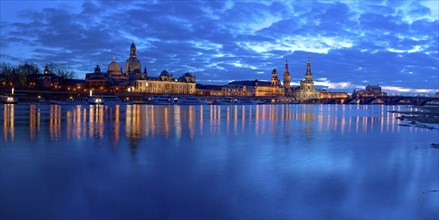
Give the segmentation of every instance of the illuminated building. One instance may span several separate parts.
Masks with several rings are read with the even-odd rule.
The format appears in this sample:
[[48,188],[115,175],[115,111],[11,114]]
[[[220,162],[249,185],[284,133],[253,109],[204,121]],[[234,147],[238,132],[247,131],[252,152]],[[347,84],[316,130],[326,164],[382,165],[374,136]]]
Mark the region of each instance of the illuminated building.
[[381,91],[381,87],[379,85],[373,86],[369,85],[365,87],[365,90],[361,90],[357,91],[354,90],[353,95],[352,93],[353,98],[366,97],[384,96],[387,96],[387,93]]
[[309,58],[308,57],[308,61],[306,69],[305,78],[305,79],[300,81],[300,87],[295,89],[294,94],[297,100],[299,101],[303,101],[313,99],[319,99],[320,95],[319,91],[314,89],[314,83],[312,77],[311,66]]
[[272,77],[270,82],[264,81],[252,80],[254,81],[234,81],[223,87],[222,91],[225,96],[284,96],[285,92],[284,88],[279,82],[277,70],[274,68],[272,71]]
[[332,98],[332,99],[336,98],[340,99],[344,99],[348,98],[348,94],[345,92],[329,92],[325,89],[323,89],[320,93],[320,98],[323,99],[328,99]]
[[61,80],[59,76],[49,71],[49,67],[46,65],[44,69],[43,74],[31,74],[28,76],[29,86],[30,88],[49,89],[53,89],[53,90],[57,89],[61,89]]
[[112,62],[108,66],[107,72],[102,72],[98,64],[94,72],[86,74],[86,86],[90,89],[98,91],[124,91],[128,86],[136,84],[133,82],[138,79],[144,79],[146,74],[146,66],[143,74],[141,71],[141,66],[140,62],[137,58],[136,51],[136,47],[133,42],[130,47],[130,55],[125,64],[125,73],[122,68],[116,60],[114,56]]
[[97,65],[94,72],[86,74],[85,83],[86,87],[90,89],[92,89],[96,91],[105,91],[108,85],[108,74],[106,73],[102,73],[100,68],[99,65]]
[[196,95],[203,96],[224,96],[224,92],[222,91],[223,87],[224,86],[218,85],[208,85],[196,84]]
[[176,79],[170,74],[165,70],[163,70],[159,77],[146,77],[145,79],[135,80],[134,87],[134,91],[137,92],[155,94],[195,94],[196,90],[196,83],[195,77],[190,73],[186,73],[178,79]]
[[126,75],[130,80],[141,79],[145,79],[146,69],[145,67],[145,73],[142,73],[141,70],[141,66],[140,62],[137,58],[136,51],[136,47],[134,43],[132,43],[130,47],[130,56],[126,61],[125,69],[126,71]]
[[284,78],[283,85],[285,89],[285,95],[290,95],[292,92],[290,85],[290,73],[289,71],[287,59],[286,60],[284,71],[283,78]]
[[113,61],[109,64],[108,69],[108,73],[109,79],[111,79],[116,82],[118,82],[122,81],[127,80],[127,76],[122,72],[122,69],[119,64],[115,61],[115,57],[113,57]]

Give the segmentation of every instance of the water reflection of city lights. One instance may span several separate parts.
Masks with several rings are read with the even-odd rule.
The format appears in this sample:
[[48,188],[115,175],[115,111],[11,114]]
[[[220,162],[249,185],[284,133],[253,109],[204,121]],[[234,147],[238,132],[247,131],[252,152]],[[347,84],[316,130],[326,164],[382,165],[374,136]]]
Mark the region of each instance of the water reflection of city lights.
[[[178,141],[181,137],[182,131],[181,123],[182,125],[181,118],[180,106],[176,105],[175,107],[174,105],[174,118],[175,134]],[[165,116],[165,120],[164,124],[165,128],[165,136],[168,137],[169,133],[169,116],[168,118],[169,113],[167,108],[165,108],[165,113],[164,111]]]
[[3,132],[4,140],[6,141],[10,140],[12,141],[14,140],[15,130],[14,126],[15,123],[14,118],[15,120],[14,109],[15,108],[14,104],[4,104],[3,115],[4,122],[3,123]]
[[31,141],[33,141],[35,138],[37,130],[37,106],[35,105],[29,105],[29,136]]
[[49,121],[49,132],[51,140],[59,140],[61,137],[61,114],[62,116],[61,110],[61,106],[57,105],[52,105],[50,106]]
[[[291,135],[298,128],[306,134],[311,134],[316,130],[320,132],[333,132],[341,135],[379,133],[401,133],[400,121],[395,118],[400,114],[389,112],[389,110],[401,111],[401,106],[364,106],[350,105],[342,106],[320,105],[248,105],[174,106],[133,105],[97,106],[70,106],[52,105],[44,107],[48,111],[40,111],[41,105],[29,105],[26,109],[26,117],[28,117],[28,134],[31,141],[37,139],[40,128],[42,113],[49,117],[47,127],[50,140],[59,141],[64,133],[67,140],[79,140],[83,138],[95,138],[104,139],[108,132],[113,146],[117,146],[123,133],[122,126],[124,126],[127,139],[134,142],[146,137],[161,136],[178,140],[186,137],[193,140],[199,135],[203,134],[204,127],[209,127],[210,135],[244,135],[250,132],[255,135],[280,134]],[[16,123],[17,106],[11,105],[3,105],[3,137],[5,141],[14,140],[14,132],[16,128]],[[425,132],[425,129],[412,127],[405,129],[411,133],[420,132]]]
[[190,137],[192,139],[194,139],[195,135],[194,121],[195,115],[194,117],[195,113],[194,108],[196,107],[192,106],[189,106],[189,110],[188,114],[189,116],[188,125]]

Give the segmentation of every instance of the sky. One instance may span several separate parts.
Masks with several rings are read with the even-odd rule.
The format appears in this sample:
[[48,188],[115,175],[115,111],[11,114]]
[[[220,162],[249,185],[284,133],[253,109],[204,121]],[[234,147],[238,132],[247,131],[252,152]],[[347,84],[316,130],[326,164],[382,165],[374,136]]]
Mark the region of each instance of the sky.
[[351,92],[355,89],[363,89],[368,85],[379,85],[389,94],[408,93],[422,93],[431,95],[439,90],[438,23],[438,4],[437,0],[429,1],[370,0],[320,1],[303,0],[295,1],[105,1],[39,1],[1,0],[0,9],[0,61],[13,64],[34,63],[42,68],[47,63],[67,64],[82,79],[98,65],[105,71],[114,58],[124,68],[132,41],[137,45],[137,56],[143,68],[147,68],[149,76],[158,76],[164,68],[177,77],[191,71],[196,77],[198,83],[223,85],[234,80],[270,80],[272,68],[277,68],[281,81],[286,58],[288,61],[292,85],[297,86],[304,77],[308,56],[311,62],[313,77],[317,88]]

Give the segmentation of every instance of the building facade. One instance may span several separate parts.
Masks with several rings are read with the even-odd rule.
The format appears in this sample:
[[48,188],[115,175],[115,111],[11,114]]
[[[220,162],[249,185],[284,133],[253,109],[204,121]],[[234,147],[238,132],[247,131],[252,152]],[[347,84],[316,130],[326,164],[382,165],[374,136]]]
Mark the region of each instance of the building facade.
[[135,80],[134,87],[134,91],[136,92],[154,94],[196,94],[196,83],[195,77],[190,73],[186,73],[178,79],[174,79],[174,77],[165,70],[163,70],[159,77],[146,77],[145,79],[141,79]]
[[252,81],[234,81],[230,83],[222,88],[223,94],[226,96],[281,96],[285,95],[285,88],[280,84],[276,68],[273,68],[271,75],[271,81],[260,81],[256,80]]
[[300,81],[300,87],[295,89],[294,93],[295,97],[298,101],[304,101],[314,99],[319,99],[320,97],[320,91],[316,90],[315,91],[314,85],[314,81],[313,83],[311,68],[310,60],[308,57],[308,60],[306,68],[305,79]]
[[96,67],[94,72],[86,74],[86,78],[85,80],[87,88],[97,91],[116,92],[129,91],[127,90],[146,93],[159,94],[195,94],[195,88],[196,78],[190,73],[186,73],[178,79],[175,78],[165,70],[161,72],[160,76],[156,77],[149,77],[145,66],[143,73],[141,70],[141,65],[140,60],[137,59],[136,48],[135,44],[133,42],[130,46],[130,54],[125,64],[125,73],[114,57],[113,60],[108,66],[107,72],[102,72],[99,66]]
[[329,92],[325,89],[323,89],[320,93],[320,99],[344,99],[348,98],[348,94],[345,92]]
[[365,90],[361,90],[355,91],[355,89],[352,95],[353,98],[368,97],[385,96],[387,96],[387,93],[383,92],[382,91],[380,86],[378,85],[373,85],[375,86],[369,85],[368,84],[365,88]]

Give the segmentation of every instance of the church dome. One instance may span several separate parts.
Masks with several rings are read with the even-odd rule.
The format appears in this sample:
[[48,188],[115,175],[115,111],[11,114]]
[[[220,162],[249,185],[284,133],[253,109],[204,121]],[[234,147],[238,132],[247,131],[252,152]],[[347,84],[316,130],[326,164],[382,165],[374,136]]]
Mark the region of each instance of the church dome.
[[141,72],[141,65],[139,60],[135,57],[131,57],[126,60],[125,70],[128,74],[130,72],[132,73]]
[[113,61],[109,64],[108,69],[108,73],[112,75],[122,75],[121,68],[119,64],[117,62]]
[[161,76],[169,77],[170,75],[167,70],[163,70],[160,75]]

